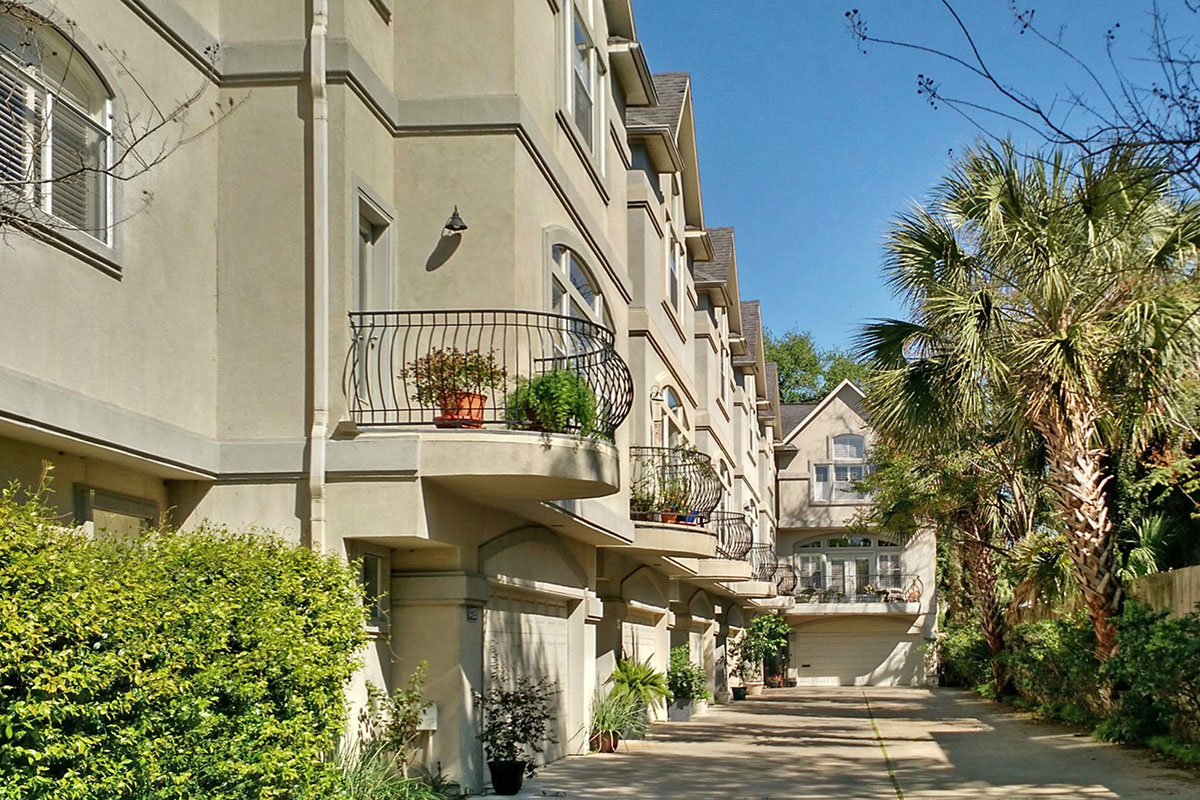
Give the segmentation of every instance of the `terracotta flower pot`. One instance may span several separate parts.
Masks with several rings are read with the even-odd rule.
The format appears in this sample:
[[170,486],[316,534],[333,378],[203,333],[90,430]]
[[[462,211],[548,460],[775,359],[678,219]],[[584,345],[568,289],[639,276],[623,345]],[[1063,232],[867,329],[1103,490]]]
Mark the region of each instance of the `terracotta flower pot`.
[[441,416],[434,416],[434,422],[437,427],[444,428],[481,428],[486,399],[486,395],[470,392],[455,392],[449,394],[443,399],[441,409]]
[[616,751],[621,738],[619,733],[614,731],[601,731],[592,735],[589,741],[589,746],[592,751],[602,753],[612,753]]
[[515,795],[521,791],[526,764],[524,761],[489,761],[488,765],[492,780],[492,787],[496,794],[508,796]]
[[662,512],[660,515],[661,522],[668,524],[676,524],[678,519],[677,513],[673,512]]

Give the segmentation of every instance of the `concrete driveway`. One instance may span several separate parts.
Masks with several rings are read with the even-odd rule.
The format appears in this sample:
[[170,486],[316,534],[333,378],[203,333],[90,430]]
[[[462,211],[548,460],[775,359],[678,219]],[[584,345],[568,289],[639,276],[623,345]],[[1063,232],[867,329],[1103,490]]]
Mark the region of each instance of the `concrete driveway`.
[[962,691],[889,688],[820,687],[766,691],[765,696],[714,710],[689,722],[655,725],[650,738],[616,754],[575,757],[556,762],[527,784],[522,797],[605,798],[691,798],[702,800],[745,798],[1000,798],[1200,798],[1200,775],[1162,765],[1137,749],[1099,743],[1068,728],[1032,721],[1022,715],[995,709],[990,704]]

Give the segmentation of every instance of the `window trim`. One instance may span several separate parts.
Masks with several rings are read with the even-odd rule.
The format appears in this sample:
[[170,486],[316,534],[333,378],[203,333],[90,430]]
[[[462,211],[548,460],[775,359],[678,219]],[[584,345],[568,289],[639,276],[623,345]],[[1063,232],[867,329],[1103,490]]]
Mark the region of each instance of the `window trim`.
[[[562,99],[563,113],[559,115],[575,142],[576,148],[596,173],[595,182],[607,201],[603,180],[607,178],[607,103],[608,99],[607,82],[610,71],[596,35],[595,4],[592,0],[568,0],[564,4],[561,29],[563,40],[563,70]],[[588,42],[588,71],[593,85],[592,98],[591,133],[585,133],[576,122],[575,89],[576,76],[575,57],[575,24],[577,17]]]
[[387,634],[391,620],[389,611],[391,590],[389,583],[390,573],[390,555],[359,546],[355,548],[353,559],[359,561],[358,580],[365,593],[367,588],[365,575],[369,561],[375,561],[376,578],[381,590],[379,596],[367,606],[371,613],[366,622],[368,632]]
[[[550,246],[546,304],[553,314],[570,317],[570,302],[575,301],[584,311],[589,321],[607,329],[612,330],[611,316],[609,312],[602,286],[596,278],[596,273],[575,247],[561,241],[556,241]],[[589,305],[575,286],[570,277],[570,262],[572,258],[587,277],[594,291],[596,305]],[[563,289],[563,307],[556,307],[554,301],[554,288],[556,284]]]

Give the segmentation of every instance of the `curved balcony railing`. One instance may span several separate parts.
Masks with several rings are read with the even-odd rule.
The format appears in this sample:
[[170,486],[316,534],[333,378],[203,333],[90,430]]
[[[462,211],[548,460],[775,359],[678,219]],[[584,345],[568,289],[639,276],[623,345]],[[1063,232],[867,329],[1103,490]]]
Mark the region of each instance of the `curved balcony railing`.
[[861,603],[866,602],[911,603],[919,602],[923,593],[923,582],[919,576],[896,573],[841,575],[817,574],[798,576],[794,596],[798,602],[833,603]]
[[759,581],[770,582],[774,580],[776,570],[779,564],[774,545],[770,544],[754,544],[748,550],[747,559],[751,566],[753,580]]
[[784,563],[780,563],[776,568],[773,578],[777,591],[777,595],[784,596],[793,596],[796,589],[798,580],[796,571],[790,564]]
[[439,427],[474,428],[489,426],[611,437],[632,408],[633,386],[630,370],[615,350],[613,332],[592,322],[549,313],[513,310],[353,311],[349,316],[352,339],[346,361],[345,384],[350,413],[359,426],[435,425]]
[[738,560],[744,560],[753,544],[753,530],[745,514],[734,512],[716,510],[710,514],[710,527],[714,528],[717,536],[717,545],[718,555],[725,559]]
[[689,448],[677,447],[639,447],[631,447],[631,461],[632,471],[630,511],[632,519],[682,524],[707,525],[713,511],[719,503],[723,489],[709,456]]

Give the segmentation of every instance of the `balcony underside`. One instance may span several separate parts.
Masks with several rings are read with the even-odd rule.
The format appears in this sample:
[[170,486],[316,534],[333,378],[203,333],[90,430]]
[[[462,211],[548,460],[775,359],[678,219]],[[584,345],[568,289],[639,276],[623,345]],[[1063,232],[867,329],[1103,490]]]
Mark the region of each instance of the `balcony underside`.
[[557,500],[591,498],[612,494],[619,490],[619,454],[610,443],[570,435],[498,430],[435,430],[421,432],[420,476],[447,486],[460,493],[485,499]]
[[696,579],[703,581],[731,581],[735,582],[750,581],[752,574],[751,566],[745,561],[721,558],[700,559],[684,558],[679,561],[688,569]]
[[776,596],[776,585],[771,581],[746,580],[742,581],[726,582],[725,586],[741,598],[767,598]]
[[921,613],[921,604],[914,602],[839,602],[835,603],[805,602],[797,598],[795,604],[786,611],[787,616],[809,617],[859,615],[882,616],[902,616],[915,617]]
[[716,554],[716,537],[706,530],[697,526],[651,522],[636,522],[634,526],[634,541],[626,549],[645,551],[668,556],[677,556],[702,559],[712,559]]

